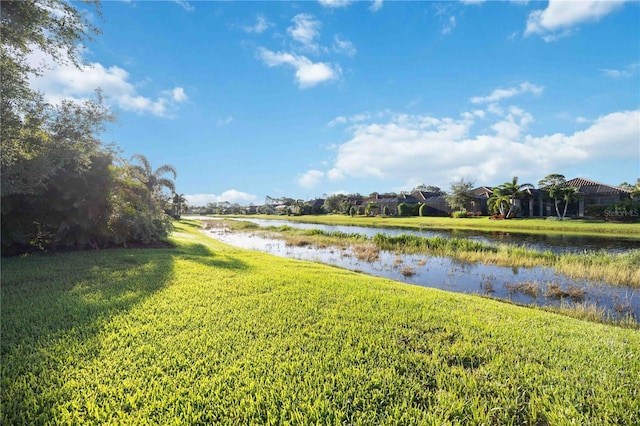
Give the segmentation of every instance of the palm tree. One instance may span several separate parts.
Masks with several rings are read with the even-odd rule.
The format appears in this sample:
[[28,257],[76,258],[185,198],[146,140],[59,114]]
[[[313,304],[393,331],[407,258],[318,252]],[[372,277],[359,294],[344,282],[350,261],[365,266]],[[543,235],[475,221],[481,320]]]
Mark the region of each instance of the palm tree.
[[133,165],[132,167],[136,176],[148,189],[150,194],[155,198],[159,198],[164,188],[169,189],[173,194],[175,191],[175,185],[173,180],[164,177],[162,176],[170,172],[175,180],[177,177],[177,171],[173,166],[166,164],[163,165],[154,170],[153,169],[148,159],[143,154],[134,154],[131,158],[138,161],[141,165]]
[[554,200],[554,204],[557,216],[560,220],[561,216],[559,209],[559,204],[563,197],[563,192],[566,185],[566,180],[564,175],[560,174],[551,174],[542,179],[538,182],[539,188],[548,190],[549,196],[551,198]]
[[187,201],[184,197],[184,194],[180,194],[174,193],[172,200],[172,216],[177,219],[179,219],[183,211],[187,211]]
[[491,196],[488,200],[488,206],[495,212],[499,212],[502,216],[506,217],[505,212],[511,201],[509,195],[503,193],[501,187],[494,188]]
[[579,191],[579,189],[573,186],[570,186],[562,188],[562,198],[565,203],[563,213],[561,219],[564,220],[567,210],[569,204],[576,201],[581,200],[582,196]]
[[518,184],[518,177],[514,176],[511,182],[506,182],[498,187],[493,189],[494,193],[498,191],[501,196],[507,196],[509,200],[509,209],[505,217],[507,218],[511,217],[512,214],[515,207],[515,200],[520,197],[524,194],[524,190],[528,189],[532,189],[535,187],[533,185],[528,183],[522,184]]

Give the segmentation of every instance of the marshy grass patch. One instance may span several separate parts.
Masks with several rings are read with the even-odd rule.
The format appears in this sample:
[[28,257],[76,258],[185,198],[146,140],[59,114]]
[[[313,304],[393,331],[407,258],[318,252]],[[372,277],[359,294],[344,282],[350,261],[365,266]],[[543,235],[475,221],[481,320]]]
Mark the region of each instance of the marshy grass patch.
[[311,246],[312,242],[307,238],[303,236],[299,236],[293,235],[295,236],[289,236],[285,237],[285,244],[289,246],[302,247]]
[[372,263],[380,259],[380,250],[376,245],[372,244],[357,244],[352,247],[352,249],[355,255],[358,260],[367,262]]
[[550,312],[554,312],[574,318],[586,321],[636,330],[640,330],[640,324],[633,313],[625,310],[613,314],[610,312],[594,303],[580,302],[570,302],[563,300],[559,306],[547,306],[538,308]]
[[401,274],[406,277],[410,277],[416,275],[416,270],[412,267],[408,265],[404,265],[400,270]]
[[537,299],[541,292],[541,284],[537,281],[522,281],[524,282],[512,283],[504,283],[504,286],[508,293],[514,295],[512,294],[520,293]]
[[547,283],[546,289],[544,293],[544,296],[551,299],[570,299],[574,301],[579,302],[583,300],[586,292],[585,288],[580,288],[576,286],[572,285],[567,286],[566,288],[562,288],[558,283],[553,283],[549,282],[551,283]]
[[392,235],[377,233],[370,238],[358,233],[347,233],[339,231],[301,230],[286,226],[278,227],[280,238],[303,242],[316,246],[320,244],[327,246],[353,247],[362,244],[374,244],[378,250],[401,254],[425,254],[451,258],[458,262],[487,264],[508,267],[550,267],[571,278],[595,281],[605,281],[607,284],[640,288],[640,249],[624,253],[615,254],[598,252],[555,254],[548,250],[541,252],[523,246],[497,245],[462,238],[424,237],[408,234]]

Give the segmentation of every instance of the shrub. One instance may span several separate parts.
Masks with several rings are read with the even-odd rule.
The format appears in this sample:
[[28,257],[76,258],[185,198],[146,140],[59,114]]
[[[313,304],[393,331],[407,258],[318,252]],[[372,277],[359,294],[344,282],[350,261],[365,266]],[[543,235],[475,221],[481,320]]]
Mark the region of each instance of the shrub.
[[467,218],[468,216],[467,212],[465,211],[453,211],[451,215],[452,218]]
[[590,204],[586,206],[585,207],[585,215],[588,216],[595,217],[604,218],[605,214],[605,210],[607,210],[607,206],[605,205],[594,204]]
[[398,216],[405,217],[405,216],[409,216],[411,212],[411,206],[408,204],[403,202],[399,204],[397,208]]

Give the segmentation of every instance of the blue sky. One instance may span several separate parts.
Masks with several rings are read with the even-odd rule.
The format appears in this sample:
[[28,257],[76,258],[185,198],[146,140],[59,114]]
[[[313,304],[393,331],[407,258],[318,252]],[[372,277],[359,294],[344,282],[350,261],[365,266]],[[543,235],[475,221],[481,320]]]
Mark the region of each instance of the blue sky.
[[[195,206],[217,201],[262,203],[265,196],[309,199],[338,192],[362,193],[410,190],[421,183],[447,189],[453,180],[470,177],[479,185],[495,186],[517,175],[521,182],[535,183],[549,173],[563,173],[568,179],[579,176],[611,184],[634,182],[640,175],[640,3],[620,1],[404,2],[379,1],[261,2],[153,1],[104,1],[101,19],[90,17],[104,32],[83,48],[84,67],[54,66],[32,83],[53,103],[63,98],[85,99],[99,86],[118,117],[118,123],[109,127],[102,139],[118,144],[126,158],[143,152],[156,167],[169,162],[178,169],[177,188]],[[36,51],[33,61],[43,59]]]

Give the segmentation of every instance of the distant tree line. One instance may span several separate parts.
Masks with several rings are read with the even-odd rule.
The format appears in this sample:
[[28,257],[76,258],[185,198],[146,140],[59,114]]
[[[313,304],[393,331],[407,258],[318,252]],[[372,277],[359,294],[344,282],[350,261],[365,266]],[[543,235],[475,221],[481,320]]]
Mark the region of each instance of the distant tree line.
[[[57,106],[45,102],[42,94],[32,89],[28,83],[30,74],[39,74],[43,70],[29,63],[26,59],[34,48],[46,53],[59,63],[70,61],[77,66],[79,62],[78,45],[99,32],[84,13],[74,8],[72,3],[61,0],[0,1],[1,29],[1,144],[1,218],[2,256],[42,250],[79,249],[135,244],[148,244],[165,239],[171,230],[171,219],[164,210],[177,216],[181,213],[184,197],[167,195],[163,190],[176,191],[173,181],[164,175],[170,174],[175,179],[177,175],[173,167],[165,165],[153,170],[145,155],[135,155],[130,163],[121,157],[116,146],[103,143],[98,137],[115,117],[104,104],[98,88],[94,99],[79,102],[63,101]],[[95,1],[97,15],[101,6]]]

